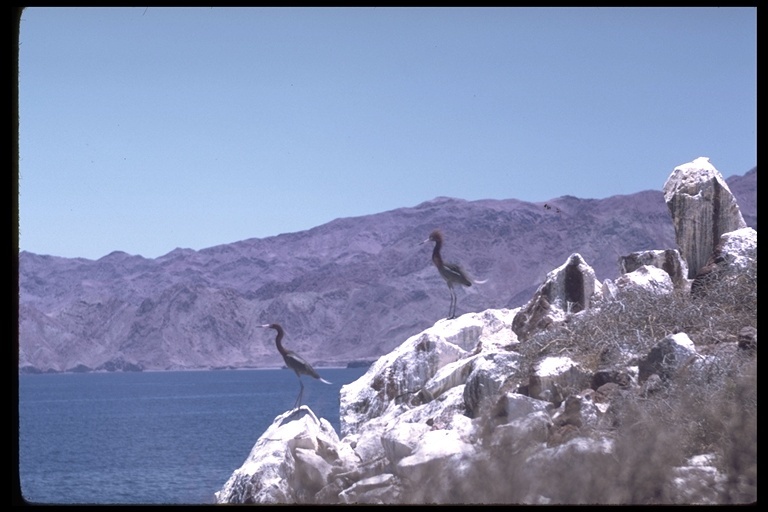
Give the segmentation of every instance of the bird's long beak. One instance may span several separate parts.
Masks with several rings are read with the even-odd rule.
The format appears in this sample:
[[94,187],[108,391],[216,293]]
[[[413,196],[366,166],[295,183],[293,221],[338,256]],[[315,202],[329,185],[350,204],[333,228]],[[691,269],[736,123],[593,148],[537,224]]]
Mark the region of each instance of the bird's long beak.
[[430,241],[428,237],[427,239],[419,243],[418,245],[421,245]]

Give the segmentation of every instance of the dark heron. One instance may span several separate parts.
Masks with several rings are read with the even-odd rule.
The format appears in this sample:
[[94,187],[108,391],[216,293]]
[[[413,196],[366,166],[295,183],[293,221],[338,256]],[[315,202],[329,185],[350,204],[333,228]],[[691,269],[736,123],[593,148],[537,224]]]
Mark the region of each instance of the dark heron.
[[[453,263],[445,263],[442,258],[440,253],[443,242],[443,238],[442,233],[438,230],[434,230],[430,235],[428,239],[424,240],[421,244],[432,241],[436,243],[432,255],[432,261],[447,284],[451,295],[451,300],[449,308],[448,319],[452,319],[456,317],[455,311],[457,298],[454,288],[454,284],[459,284],[467,287],[472,285],[472,281],[460,265]],[[476,281],[474,282],[481,283],[486,281]]]
[[259,325],[260,328],[273,328],[277,333],[275,341],[277,349],[282,356],[287,367],[293,370],[299,379],[300,385],[300,392],[294,405],[294,409],[300,405],[304,387],[301,375],[304,374],[319,380],[326,384],[332,384],[319,376],[310,363],[296,353],[285,349],[282,344],[282,339],[284,335],[284,331],[281,325],[276,323]]

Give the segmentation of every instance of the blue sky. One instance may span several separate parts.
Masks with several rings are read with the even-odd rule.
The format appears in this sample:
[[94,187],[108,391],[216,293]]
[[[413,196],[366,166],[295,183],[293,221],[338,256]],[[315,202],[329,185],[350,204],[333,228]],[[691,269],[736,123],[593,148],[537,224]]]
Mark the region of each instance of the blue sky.
[[19,39],[19,249],[41,254],[97,259],[115,250],[155,258],[178,247],[195,249],[308,229],[337,218],[373,214],[445,196],[470,200],[511,198],[536,202],[567,195],[594,199],[661,188],[674,167],[705,155],[725,177],[746,172],[756,165],[756,8],[130,8],[29,8],[22,13]]

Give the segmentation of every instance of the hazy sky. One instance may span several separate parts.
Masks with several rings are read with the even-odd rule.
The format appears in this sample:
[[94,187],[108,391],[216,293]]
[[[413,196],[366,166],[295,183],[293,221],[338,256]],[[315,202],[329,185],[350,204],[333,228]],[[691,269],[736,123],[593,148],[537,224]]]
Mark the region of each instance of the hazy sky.
[[705,155],[725,177],[746,172],[756,165],[756,8],[131,8],[29,8],[21,14],[19,50],[19,248],[40,254],[97,259],[115,250],[155,258],[178,247],[195,249],[308,229],[337,218],[373,214],[444,196],[473,200],[490,198],[544,201],[564,195],[593,199],[661,188],[674,167]]

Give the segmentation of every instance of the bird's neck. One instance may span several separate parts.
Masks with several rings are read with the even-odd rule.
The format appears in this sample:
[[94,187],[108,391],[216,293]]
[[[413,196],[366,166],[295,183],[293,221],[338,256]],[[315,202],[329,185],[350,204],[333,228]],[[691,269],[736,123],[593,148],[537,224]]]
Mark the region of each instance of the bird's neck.
[[278,352],[282,355],[284,355],[288,352],[283,347],[281,342],[284,334],[282,331],[278,331],[275,341]]
[[432,260],[434,264],[438,267],[443,266],[443,261],[440,253],[442,242],[438,240],[435,244],[432,255]]

